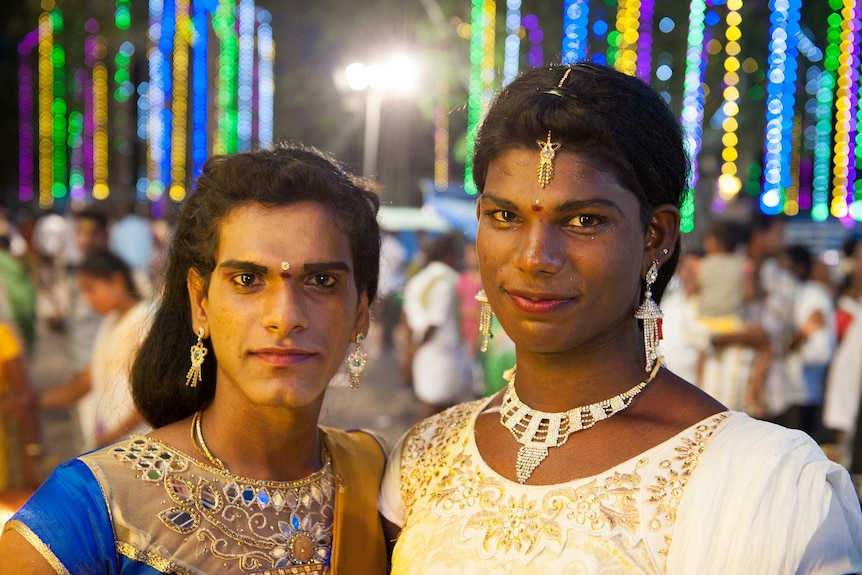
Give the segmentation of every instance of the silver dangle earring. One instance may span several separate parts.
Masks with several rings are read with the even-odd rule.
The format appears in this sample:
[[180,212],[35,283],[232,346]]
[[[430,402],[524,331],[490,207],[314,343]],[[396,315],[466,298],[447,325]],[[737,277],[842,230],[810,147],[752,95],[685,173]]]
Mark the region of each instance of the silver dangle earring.
[[361,344],[366,337],[361,333],[356,335],[356,345],[353,351],[347,357],[349,373],[349,385],[352,390],[358,390],[360,385],[361,376],[367,364],[367,353],[361,348]]
[[650,373],[658,358],[657,348],[662,336],[662,323],[663,314],[657,303],[652,298],[651,288],[658,277],[659,262],[654,259],[645,277],[646,287],[643,300],[635,313],[635,318],[643,320],[644,345],[646,360],[645,371]]
[[484,290],[480,290],[475,296],[475,300],[481,303],[479,329],[482,339],[480,348],[481,352],[487,352],[490,340],[493,336],[491,331],[493,312]]
[[203,344],[202,342],[205,331],[203,327],[199,327],[197,334],[197,342],[191,346],[190,350],[191,366],[187,374],[186,386],[192,387],[196,387],[198,383],[202,381],[201,371],[201,367],[208,352],[207,348]]

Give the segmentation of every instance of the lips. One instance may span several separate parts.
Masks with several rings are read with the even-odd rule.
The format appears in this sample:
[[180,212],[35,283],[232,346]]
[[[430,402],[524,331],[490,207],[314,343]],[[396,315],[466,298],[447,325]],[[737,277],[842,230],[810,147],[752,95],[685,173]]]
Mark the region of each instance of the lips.
[[506,291],[508,296],[513,305],[524,312],[536,314],[546,313],[556,311],[574,301],[574,297],[568,297],[564,294]]
[[307,350],[296,348],[264,348],[251,351],[250,355],[259,360],[274,367],[292,367],[303,363],[319,355]]

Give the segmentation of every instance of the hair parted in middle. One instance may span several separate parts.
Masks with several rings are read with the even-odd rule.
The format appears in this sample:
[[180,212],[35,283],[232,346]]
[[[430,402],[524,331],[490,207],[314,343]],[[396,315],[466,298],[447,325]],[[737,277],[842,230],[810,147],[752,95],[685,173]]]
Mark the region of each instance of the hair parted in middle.
[[[376,295],[379,272],[380,232],[377,217],[379,198],[372,184],[345,171],[335,159],[317,149],[296,144],[284,144],[270,150],[260,150],[213,157],[206,161],[196,183],[196,191],[187,200],[180,213],[170,247],[159,304],[151,329],[141,347],[133,365],[132,376],[133,397],[143,416],[156,428],[190,416],[214,396],[217,364],[209,339],[204,342],[210,354],[202,367],[202,383],[193,389],[184,384],[189,365],[189,349],[196,341],[187,286],[188,271],[194,269],[204,280],[204,289],[208,288],[210,277],[215,265],[219,226],[233,209],[248,205],[287,206],[301,202],[313,202],[330,211],[336,220],[331,231],[347,234],[353,260],[354,280],[359,294],[365,293],[370,304]],[[290,234],[302,231],[260,230],[260,234],[284,234],[284,242],[290,242]]]
[[[618,182],[636,196],[640,205],[642,224],[645,230],[652,210],[659,205],[668,204],[680,207],[689,183],[690,164],[685,151],[681,126],[662,97],[643,81],[606,66],[584,62],[570,65],[557,65],[526,70],[515,80],[499,92],[489,109],[478,132],[473,159],[474,179],[480,194],[484,191],[488,168],[491,161],[513,148],[536,149],[536,141],[544,141],[551,132],[553,141],[560,144],[559,153],[576,153],[589,158],[598,168],[615,176]],[[652,288],[654,299],[658,301],[673,274],[679,257],[679,240],[671,257],[660,269],[659,277]]]

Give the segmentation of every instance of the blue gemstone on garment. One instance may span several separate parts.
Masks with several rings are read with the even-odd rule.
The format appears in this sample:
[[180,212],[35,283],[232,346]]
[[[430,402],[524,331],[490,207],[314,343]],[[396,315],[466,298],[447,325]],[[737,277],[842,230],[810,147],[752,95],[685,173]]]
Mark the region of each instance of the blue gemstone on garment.
[[295,514],[291,514],[290,521],[292,526],[294,530],[300,530],[301,525],[299,517]]
[[248,486],[243,489],[242,494],[242,498],[246,506],[251,505],[254,501],[256,497],[256,493],[253,487]]

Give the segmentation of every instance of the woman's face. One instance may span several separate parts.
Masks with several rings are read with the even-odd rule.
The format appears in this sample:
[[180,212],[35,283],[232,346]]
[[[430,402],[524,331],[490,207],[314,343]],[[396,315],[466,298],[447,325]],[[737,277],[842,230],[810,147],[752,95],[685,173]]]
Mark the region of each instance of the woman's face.
[[538,150],[516,148],[504,153],[490,163],[485,188],[476,207],[479,219],[477,245],[482,280],[490,303],[507,333],[520,348],[539,353],[557,353],[588,346],[600,347],[622,336],[629,337],[636,324],[633,314],[639,294],[640,280],[645,272],[645,233],[641,223],[639,205],[634,194],[622,187],[610,173],[597,170],[595,162],[577,154],[558,152],[554,164],[554,176],[543,189],[537,181]]
[[216,261],[207,290],[204,294],[199,276],[192,271],[189,281],[194,327],[204,326],[218,361],[217,386],[229,386],[232,393],[258,405],[301,408],[322,400],[324,390],[344,359],[349,344],[360,333],[367,333],[369,322],[367,295],[357,293],[349,240],[329,211],[316,203],[304,202],[287,206],[267,207],[257,204],[235,208],[220,225]]

